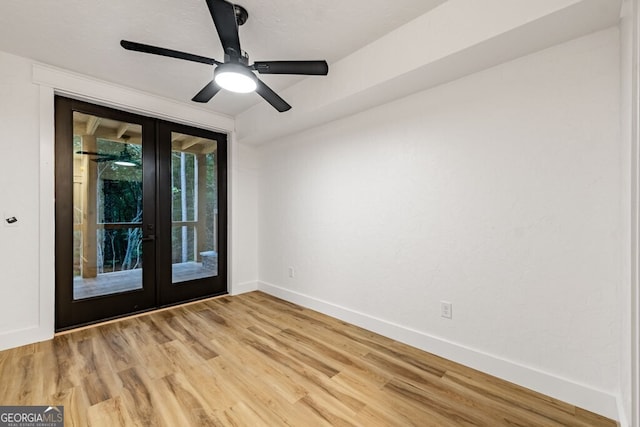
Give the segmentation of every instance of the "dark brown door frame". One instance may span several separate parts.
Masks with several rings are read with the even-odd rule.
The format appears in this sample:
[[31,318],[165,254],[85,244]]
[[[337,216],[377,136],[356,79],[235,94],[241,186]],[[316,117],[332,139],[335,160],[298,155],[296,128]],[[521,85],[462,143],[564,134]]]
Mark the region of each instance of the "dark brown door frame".
[[[67,98],[56,96],[55,101],[55,213],[55,275],[56,287],[55,327],[57,331],[128,315],[187,301],[227,293],[227,138],[224,134],[172,123]],[[73,299],[73,145],[68,143],[73,137],[73,111],[120,121],[142,125],[143,131],[143,230],[143,265],[153,266],[144,270],[143,289],[116,294],[78,300]],[[218,258],[218,275],[212,283],[202,279],[187,284],[171,285],[171,184],[170,177],[171,131],[181,132],[216,140],[218,145]]]

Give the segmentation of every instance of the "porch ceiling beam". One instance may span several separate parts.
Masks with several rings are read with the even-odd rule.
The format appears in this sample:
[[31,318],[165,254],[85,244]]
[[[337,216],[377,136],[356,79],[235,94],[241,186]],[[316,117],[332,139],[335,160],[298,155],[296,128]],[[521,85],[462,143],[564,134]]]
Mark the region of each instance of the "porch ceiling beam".
[[114,129],[99,128],[93,135],[99,138],[122,143],[139,145],[142,143],[140,135],[131,135],[128,139],[118,138]]
[[172,133],[172,142],[178,142],[183,140],[187,138],[187,135],[179,133]]
[[124,123],[117,129],[116,136],[119,140],[126,132],[129,128],[129,124],[128,123]]
[[191,137],[182,142],[181,146],[182,150],[185,150],[198,144],[203,141],[203,139],[198,137]]
[[85,132],[86,135],[94,135],[96,131],[100,124],[101,120],[100,118],[94,116],[90,116],[89,120],[87,122]]

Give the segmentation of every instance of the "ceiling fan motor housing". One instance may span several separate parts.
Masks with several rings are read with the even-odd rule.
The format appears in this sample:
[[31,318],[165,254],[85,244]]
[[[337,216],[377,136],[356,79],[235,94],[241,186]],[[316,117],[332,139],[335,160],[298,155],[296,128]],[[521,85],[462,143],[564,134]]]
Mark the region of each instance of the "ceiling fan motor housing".
[[237,4],[233,4],[234,8],[236,19],[238,26],[240,26],[244,24],[247,20],[249,15],[248,14],[247,10],[243,7]]
[[243,50],[240,56],[231,56],[225,52],[224,57],[224,63],[239,63],[245,66],[248,66],[249,62],[249,56],[247,52]]

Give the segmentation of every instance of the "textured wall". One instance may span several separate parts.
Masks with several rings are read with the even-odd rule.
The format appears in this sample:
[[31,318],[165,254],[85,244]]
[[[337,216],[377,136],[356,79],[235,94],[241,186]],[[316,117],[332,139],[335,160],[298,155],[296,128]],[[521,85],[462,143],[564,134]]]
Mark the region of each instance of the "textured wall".
[[[260,279],[265,282],[535,369],[612,393],[617,390],[622,242],[621,207],[621,147],[619,131],[619,30],[611,29],[543,51],[407,98],[287,138],[261,150],[259,246]],[[453,321],[440,318],[439,300],[453,302]],[[288,277],[288,266],[295,266],[295,278]]]

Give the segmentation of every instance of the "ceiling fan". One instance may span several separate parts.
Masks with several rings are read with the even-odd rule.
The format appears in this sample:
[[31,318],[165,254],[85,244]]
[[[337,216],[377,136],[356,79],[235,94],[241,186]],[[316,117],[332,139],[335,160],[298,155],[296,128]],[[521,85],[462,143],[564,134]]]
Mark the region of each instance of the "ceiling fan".
[[288,110],[292,107],[256,76],[253,71],[263,74],[328,75],[328,64],[325,60],[313,61],[258,61],[249,66],[249,58],[247,53],[241,50],[238,31],[238,27],[244,24],[248,18],[248,12],[242,6],[236,5],[224,0],[206,0],[212,18],[224,50],[224,63],[214,59],[179,51],[125,40],[121,40],[120,44],[124,49],[175,58],[216,66],[213,80],[206,85],[193,97],[191,101],[205,103],[212,99],[222,88],[239,93],[247,93],[255,91],[281,113]]
[[95,152],[85,151],[76,151],[76,154],[98,156],[92,160],[98,163],[105,162],[114,162],[114,164],[121,166],[133,167],[134,166],[140,166],[140,161],[133,156],[129,151],[126,144],[122,151],[118,154],[108,154]]

